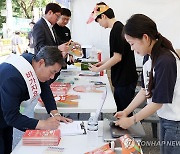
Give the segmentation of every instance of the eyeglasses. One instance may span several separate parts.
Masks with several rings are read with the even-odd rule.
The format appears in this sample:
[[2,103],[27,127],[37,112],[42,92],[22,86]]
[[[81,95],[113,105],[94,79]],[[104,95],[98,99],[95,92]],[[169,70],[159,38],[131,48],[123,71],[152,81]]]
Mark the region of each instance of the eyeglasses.
[[54,13],[56,15],[57,19],[59,19],[61,15]]

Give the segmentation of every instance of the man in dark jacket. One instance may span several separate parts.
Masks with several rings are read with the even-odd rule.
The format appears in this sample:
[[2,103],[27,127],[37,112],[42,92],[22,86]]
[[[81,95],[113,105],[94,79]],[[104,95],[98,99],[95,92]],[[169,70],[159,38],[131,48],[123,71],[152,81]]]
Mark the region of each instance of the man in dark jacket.
[[[10,154],[12,149],[13,126],[18,129],[24,131],[28,129],[57,129],[59,125],[59,121],[70,122],[72,120],[61,116],[58,112],[54,98],[51,90],[48,83],[46,81],[54,79],[55,74],[60,71],[61,68],[65,63],[61,53],[56,47],[43,47],[36,56],[30,53],[25,53],[21,56],[20,56],[14,54],[10,55],[6,61],[0,65],[0,154]],[[45,105],[47,112],[53,116],[45,120],[38,120],[22,115],[19,111],[21,105],[23,101],[31,99],[32,100],[39,96],[39,93]]]
[[57,22],[61,15],[61,8],[58,4],[54,3],[50,3],[46,5],[45,16],[40,19],[34,26],[33,28],[33,32],[34,46],[35,54],[37,54],[40,49],[45,46],[57,46],[57,48],[61,51],[66,52],[62,54],[64,54],[68,51],[69,45],[68,47],[67,43],[62,43],[64,44],[59,45],[60,43],[58,40],[56,33],[53,27],[53,25]]

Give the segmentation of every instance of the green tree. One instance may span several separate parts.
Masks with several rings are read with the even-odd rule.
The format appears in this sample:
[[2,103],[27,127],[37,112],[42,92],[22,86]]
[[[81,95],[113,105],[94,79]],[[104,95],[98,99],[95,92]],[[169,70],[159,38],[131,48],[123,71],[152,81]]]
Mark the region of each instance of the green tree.
[[50,0],[13,0],[13,8],[14,16],[20,17],[24,17],[29,19],[32,18],[32,14],[34,6],[35,7],[45,7],[47,3],[48,5],[48,3],[52,1]]
[[34,4],[36,0],[29,0],[31,1],[25,0],[12,0],[13,16],[15,17],[19,17],[28,18],[28,19],[32,17],[32,12],[34,5]]
[[[12,0],[12,7],[13,13],[13,17],[27,18],[29,19],[33,18],[32,14],[34,6],[35,7],[40,7],[40,8],[44,7],[50,2],[52,2],[52,0]],[[6,0],[0,0],[0,10],[5,10],[6,8]],[[2,27],[2,23],[5,23],[6,19],[6,17],[0,15],[0,30]]]
[[[7,9],[6,8],[5,5],[6,7],[6,0],[1,0],[0,3],[0,11],[3,10]],[[0,14],[0,30],[2,27],[2,23],[5,23],[6,19],[7,18],[3,16],[2,17],[0,12]]]

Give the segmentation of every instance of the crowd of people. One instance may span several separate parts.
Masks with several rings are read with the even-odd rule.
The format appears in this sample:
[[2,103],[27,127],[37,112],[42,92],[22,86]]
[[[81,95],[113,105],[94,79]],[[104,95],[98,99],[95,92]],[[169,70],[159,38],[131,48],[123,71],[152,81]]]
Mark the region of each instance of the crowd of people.
[[[160,142],[175,141],[179,141],[180,129],[180,107],[179,103],[180,97],[180,76],[179,72],[180,68],[180,58],[174,49],[170,41],[160,34],[154,21],[147,16],[142,14],[134,14],[128,20],[124,26],[121,21],[116,20],[113,9],[103,2],[97,3],[87,23],[95,21],[102,27],[111,29],[109,38],[110,54],[110,58],[93,65],[89,65],[89,70],[95,72],[99,72],[106,69],[111,68],[111,79],[114,90],[114,96],[118,112],[114,115],[118,120],[113,122],[118,126],[126,129],[145,118],[156,112],[160,118]],[[12,40],[13,48],[13,54],[5,62],[0,65],[0,154],[9,154],[12,150],[12,145],[13,127],[23,131],[30,129],[57,129],[60,121],[67,122],[72,122],[72,120],[63,116],[58,112],[52,92],[49,85],[56,80],[60,73],[62,67],[66,65],[68,55],[71,62],[73,62],[73,56],[68,54],[69,46],[68,42],[72,39],[70,29],[66,26],[71,18],[71,11],[66,8],[61,8],[57,3],[50,3],[46,5],[45,14],[39,21],[30,23],[31,29],[28,35],[29,44],[29,52],[24,54],[20,46],[21,42],[18,31]],[[40,95],[47,111],[52,116],[46,120],[38,120],[22,115],[19,111],[21,102],[26,100],[33,99]],[[142,88],[134,98],[138,75],[137,77],[134,51],[144,57],[143,63]],[[180,153],[180,146],[169,146],[162,143],[161,150],[162,154],[170,154]],[[147,104],[142,110],[135,114],[133,114],[134,109],[144,102],[147,99]],[[23,55],[21,56],[15,55],[18,53]]]

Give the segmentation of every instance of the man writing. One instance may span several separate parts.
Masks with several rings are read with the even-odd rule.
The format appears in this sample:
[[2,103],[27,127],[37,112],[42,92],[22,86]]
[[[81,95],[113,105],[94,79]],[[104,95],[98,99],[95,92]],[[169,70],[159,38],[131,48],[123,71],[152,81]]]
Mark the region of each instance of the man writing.
[[[36,56],[30,53],[25,53],[21,56],[16,55],[12,54],[5,62],[0,65],[0,111],[0,154],[7,154],[11,153],[12,145],[13,127],[18,129],[24,131],[28,129],[57,129],[59,125],[59,121],[67,122],[71,122],[73,120],[63,117],[58,113],[55,101],[51,90],[47,81],[54,78],[55,74],[60,71],[61,68],[65,63],[61,53],[56,47],[43,47]],[[28,116],[23,115],[19,112],[21,103],[26,100],[33,99],[39,95],[39,93],[45,105],[45,107],[48,113],[54,115],[46,120],[38,120],[31,118],[26,117]]]

